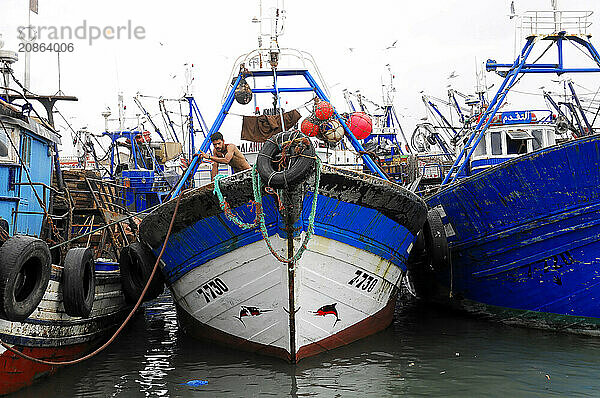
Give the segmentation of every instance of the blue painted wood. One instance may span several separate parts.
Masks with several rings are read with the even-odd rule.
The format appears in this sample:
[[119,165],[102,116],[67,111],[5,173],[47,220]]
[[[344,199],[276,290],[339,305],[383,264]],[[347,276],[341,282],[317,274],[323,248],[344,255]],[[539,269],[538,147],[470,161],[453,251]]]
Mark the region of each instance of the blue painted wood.
[[[0,216],[9,222],[9,235],[20,234],[39,236],[41,232],[43,219],[43,209],[35,195],[34,190],[44,202],[46,208],[48,208],[50,196],[47,191],[45,196],[43,185],[30,185],[26,174],[17,159],[14,163],[0,163]],[[20,156],[28,169],[32,183],[51,185],[52,167],[52,158],[49,145],[54,145],[49,141],[21,127],[16,127],[20,134],[20,140],[15,143],[19,150]]]
[[[315,220],[315,235],[329,238],[372,253],[390,261],[405,270],[408,250],[415,238],[407,229],[383,215],[379,211],[319,195]],[[164,263],[163,272],[168,284],[172,284],[188,272],[213,259],[239,248],[263,239],[259,229],[242,230],[230,221],[221,213],[198,221],[177,232],[172,234],[162,258]],[[279,222],[279,213],[272,197],[266,195],[263,199],[263,206],[269,236],[284,233]],[[306,231],[313,197],[313,193],[308,192],[304,199],[300,226]],[[253,222],[255,214],[250,206],[244,205],[232,210],[246,222]]]
[[[22,130],[20,151],[21,156],[28,168],[32,182],[45,184],[51,186],[52,164],[52,160],[51,153],[49,149],[49,142],[40,139],[32,134],[25,134]],[[19,207],[19,211],[34,212],[39,214],[17,214],[16,233],[39,236],[41,231],[43,219],[43,209],[33,191],[35,189],[39,198],[44,199],[45,195],[45,207],[48,208],[50,193],[44,194],[44,188],[40,185],[21,185],[16,189],[20,198]],[[19,169],[19,182],[25,184],[29,183],[26,173]],[[28,141],[27,145],[24,145],[26,139]]]
[[[544,318],[548,313],[584,317],[600,318],[600,209],[600,136],[596,135],[555,146],[509,161],[452,185],[426,200],[431,207],[442,206],[446,214],[443,220],[445,224],[450,224],[456,235],[449,239],[452,256],[452,283],[454,296],[483,304],[509,309],[537,311]],[[440,269],[436,276],[446,287],[450,286],[450,269]]]

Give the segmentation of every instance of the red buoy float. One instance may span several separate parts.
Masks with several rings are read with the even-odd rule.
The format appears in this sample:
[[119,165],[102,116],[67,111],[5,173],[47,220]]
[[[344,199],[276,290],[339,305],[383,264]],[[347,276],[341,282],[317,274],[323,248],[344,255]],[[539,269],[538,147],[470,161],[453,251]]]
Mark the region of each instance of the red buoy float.
[[302,121],[301,126],[300,128],[302,133],[310,137],[313,137],[317,135],[319,131],[319,126],[312,118],[308,117]]
[[362,112],[356,112],[351,114],[347,123],[349,130],[354,134],[355,138],[361,140],[367,138],[371,134],[372,130],[372,121],[370,117],[366,114]]
[[334,112],[334,110],[332,106],[329,102],[325,101],[319,101],[315,106],[315,117],[319,120],[324,121],[330,119]]

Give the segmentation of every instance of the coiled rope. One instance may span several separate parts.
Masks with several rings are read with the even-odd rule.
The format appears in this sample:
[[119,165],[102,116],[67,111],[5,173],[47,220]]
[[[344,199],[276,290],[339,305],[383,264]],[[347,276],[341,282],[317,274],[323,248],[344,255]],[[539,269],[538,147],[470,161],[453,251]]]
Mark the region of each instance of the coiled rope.
[[263,209],[262,194],[262,186],[261,179],[258,173],[255,164],[252,168],[252,180],[254,199],[251,203],[255,206],[256,212],[256,216],[253,223],[246,223],[232,212],[220,189],[219,180],[227,176],[223,175],[219,175],[215,176],[213,193],[217,196],[221,208],[228,219],[236,225],[245,230],[259,226],[262,236],[273,256],[279,261],[283,263],[293,263],[300,259],[307,248],[308,243],[314,234],[314,226],[321,172],[321,160],[315,155],[316,168],[315,177],[315,185],[309,221],[307,230],[301,245],[296,253],[291,258],[286,258],[280,255],[273,247],[266,227],[266,223]]
[[91,353],[77,359],[68,361],[48,361],[32,357],[19,351],[0,340],[0,345],[15,354],[23,358],[34,362],[51,366],[57,366],[70,365],[78,363],[93,357],[105,349],[113,342],[130,320],[138,309],[154,277],[161,259],[166,248],[167,243],[170,237],[179,206],[181,197],[181,195],[178,195],[175,207],[163,245],[159,255],[158,256],[151,274],[137,302],[127,317],[108,341]]

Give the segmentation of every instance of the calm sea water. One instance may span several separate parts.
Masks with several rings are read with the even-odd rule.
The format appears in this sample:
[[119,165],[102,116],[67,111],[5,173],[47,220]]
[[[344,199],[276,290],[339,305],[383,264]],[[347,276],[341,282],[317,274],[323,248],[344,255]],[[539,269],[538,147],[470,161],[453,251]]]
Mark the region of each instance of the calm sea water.
[[[491,397],[585,396],[600,397],[600,339],[512,327],[456,315],[414,303],[398,306],[394,325],[377,335],[322,355],[304,360],[294,367],[279,360],[212,346],[192,339],[179,331],[174,307],[169,296],[165,295],[146,305],[144,315],[139,315],[110,348],[90,361],[64,369],[15,395],[26,397],[58,396],[65,397],[186,397],[193,396],[216,397],[312,396],[335,397],[437,396],[450,397],[482,396]],[[182,384],[191,380],[207,380],[208,384],[196,388]]]

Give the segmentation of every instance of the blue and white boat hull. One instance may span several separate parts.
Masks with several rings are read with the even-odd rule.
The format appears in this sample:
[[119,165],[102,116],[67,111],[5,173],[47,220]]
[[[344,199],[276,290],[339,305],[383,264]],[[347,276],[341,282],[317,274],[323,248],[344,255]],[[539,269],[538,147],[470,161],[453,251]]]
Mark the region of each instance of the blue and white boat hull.
[[[210,185],[184,193],[171,235],[162,259],[162,270],[177,305],[181,322],[190,334],[241,349],[277,356],[293,362],[320,352],[344,345],[383,329],[391,322],[398,287],[406,271],[406,261],[418,231],[425,218],[425,205],[417,196],[392,183],[359,173],[323,166],[313,234],[301,258],[292,264],[281,262],[270,252],[258,228],[243,230],[230,221],[223,213]],[[234,212],[250,223],[255,215],[249,204],[253,197],[250,171],[220,180],[221,189]],[[267,231],[274,251],[284,258],[289,257],[290,242],[282,216],[272,196],[264,196],[263,202]],[[174,208],[173,199],[146,217],[140,226],[141,238],[158,253]],[[314,177],[306,182],[299,221],[294,224],[294,253],[300,247],[308,228],[314,187]]]

